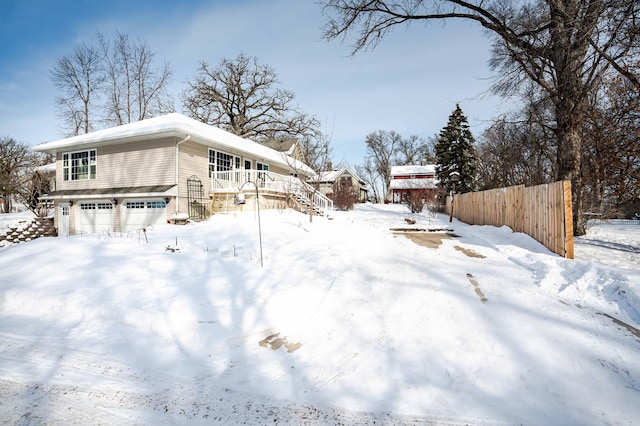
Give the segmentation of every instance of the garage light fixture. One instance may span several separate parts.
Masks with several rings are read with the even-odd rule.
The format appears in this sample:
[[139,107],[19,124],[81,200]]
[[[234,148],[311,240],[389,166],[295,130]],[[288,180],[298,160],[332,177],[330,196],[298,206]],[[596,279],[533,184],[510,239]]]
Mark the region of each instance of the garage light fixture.
[[116,198],[115,197],[112,201],[114,205],[118,205],[118,199]]

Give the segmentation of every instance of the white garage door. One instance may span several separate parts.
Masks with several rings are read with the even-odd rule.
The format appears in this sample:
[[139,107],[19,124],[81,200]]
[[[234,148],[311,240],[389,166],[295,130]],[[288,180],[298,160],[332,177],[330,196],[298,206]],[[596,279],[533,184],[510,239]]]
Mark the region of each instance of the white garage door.
[[132,200],[124,202],[121,221],[121,232],[133,231],[154,225],[166,223],[167,214],[165,201],[161,199],[148,199],[144,200]]
[[94,233],[104,231],[113,231],[113,204],[109,201],[80,201],[79,206],[78,229],[80,233]]

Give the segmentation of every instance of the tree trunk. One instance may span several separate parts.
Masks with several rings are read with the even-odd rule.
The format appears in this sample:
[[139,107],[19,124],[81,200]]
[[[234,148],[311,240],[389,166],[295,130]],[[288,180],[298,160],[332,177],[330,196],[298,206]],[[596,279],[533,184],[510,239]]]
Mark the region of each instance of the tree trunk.
[[572,188],[572,200],[573,222],[574,235],[578,236],[586,234],[586,225],[582,214],[583,210],[583,188],[581,175],[582,145],[582,136],[580,130],[580,126],[573,120],[562,120],[562,114],[557,114],[557,149],[558,179],[563,180],[570,180]]

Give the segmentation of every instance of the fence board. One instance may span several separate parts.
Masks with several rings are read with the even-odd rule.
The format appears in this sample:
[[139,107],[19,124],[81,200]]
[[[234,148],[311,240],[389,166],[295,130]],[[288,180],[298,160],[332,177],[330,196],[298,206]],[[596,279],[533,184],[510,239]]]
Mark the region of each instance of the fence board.
[[563,181],[564,215],[564,234],[566,239],[565,244],[565,258],[574,259],[574,252],[573,213],[571,201],[572,200],[571,183],[570,181]]
[[[571,195],[570,181],[562,181],[550,184],[546,184],[529,187],[522,185],[463,194],[456,194],[453,203],[453,213],[456,218],[466,223],[479,225],[508,226],[515,232],[523,232],[529,235],[557,254],[572,259],[574,255]],[[447,209],[451,210],[451,200],[447,197]]]

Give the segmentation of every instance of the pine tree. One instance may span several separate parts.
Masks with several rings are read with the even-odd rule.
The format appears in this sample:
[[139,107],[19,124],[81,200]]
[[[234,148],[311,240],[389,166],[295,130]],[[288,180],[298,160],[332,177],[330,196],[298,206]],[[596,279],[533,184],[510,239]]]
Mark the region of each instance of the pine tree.
[[448,192],[453,190],[453,185],[450,179],[450,174],[456,172],[460,174],[460,179],[455,186],[455,191],[461,193],[475,191],[476,185],[477,158],[474,144],[475,140],[471,133],[467,119],[458,104],[456,108],[449,117],[448,124],[441,130],[435,147],[437,160],[436,163],[436,173],[440,183],[440,187]]

